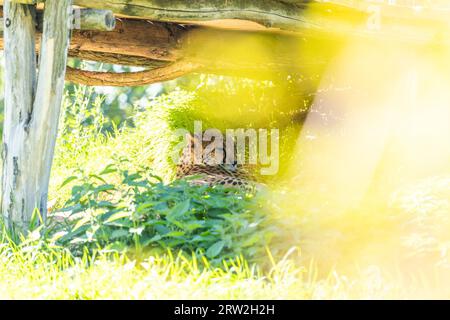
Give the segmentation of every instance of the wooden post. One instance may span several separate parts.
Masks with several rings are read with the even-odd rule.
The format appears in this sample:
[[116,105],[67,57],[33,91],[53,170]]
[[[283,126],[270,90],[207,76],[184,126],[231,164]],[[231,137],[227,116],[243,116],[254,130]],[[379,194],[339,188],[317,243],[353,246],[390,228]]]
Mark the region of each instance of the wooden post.
[[2,158],[3,164],[1,208],[5,223],[10,227],[14,224],[20,224],[28,219],[29,215],[28,211],[30,206],[26,201],[31,201],[35,206],[36,200],[26,196],[30,191],[31,185],[23,169],[31,167],[32,161],[28,147],[24,142],[28,140],[28,125],[33,108],[33,99],[35,92],[35,74],[36,66],[35,43],[34,7],[15,3],[9,0],[5,0],[4,11],[5,77],[4,124]]
[[39,65],[39,71],[37,80],[35,74],[34,11],[32,7],[5,1],[5,120],[3,150],[2,202],[1,210],[8,227],[23,231],[27,229],[32,213],[36,207],[45,219],[47,210],[47,193],[63,91],[70,31],[71,0],[46,0],[45,5],[44,22]]

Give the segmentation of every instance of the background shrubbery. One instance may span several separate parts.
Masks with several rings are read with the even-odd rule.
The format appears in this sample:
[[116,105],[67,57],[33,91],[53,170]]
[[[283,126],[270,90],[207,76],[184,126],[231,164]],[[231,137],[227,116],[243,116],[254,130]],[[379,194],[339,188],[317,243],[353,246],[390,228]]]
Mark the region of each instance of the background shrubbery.
[[[299,109],[285,103],[285,90],[269,82],[259,82],[247,80],[232,81],[223,77],[195,77],[180,87],[190,88],[195,85],[196,91],[177,90],[154,98],[145,108],[137,106],[131,111],[126,111],[130,116],[119,122],[112,121],[104,109],[105,97],[91,89],[81,86],[73,87],[66,95],[52,174],[50,193],[51,215],[58,221],[49,232],[55,243],[71,249],[75,254],[81,254],[85,248],[92,250],[111,250],[141,253],[145,251],[164,252],[168,249],[203,255],[216,262],[242,255],[251,261],[265,255],[265,247],[269,245],[274,233],[274,227],[269,218],[261,197],[247,194],[243,191],[216,187],[192,187],[185,181],[174,181],[175,165],[171,159],[173,145],[179,143],[174,131],[182,127],[192,132],[194,121],[201,120],[204,128],[217,128],[223,130],[230,128],[281,128],[281,153],[285,160],[289,158],[295,135],[300,126],[296,117]],[[279,112],[269,112],[279,105],[287,107]]]
[[[200,257],[205,255],[213,263],[220,263],[225,259],[233,259],[238,256],[242,256],[251,261],[261,257],[272,236],[271,230],[263,207],[253,196],[236,189],[227,189],[222,187],[192,186],[186,180],[178,180],[166,185],[158,178],[151,175],[147,169],[132,173],[110,165],[98,174],[69,178],[65,183],[74,183],[71,196],[64,206],[54,217],[53,229],[49,233],[53,235],[53,241],[80,256],[87,247],[91,250],[129,252],[140,255],[144,252],[163,255],[168,250],[181,250],[189,254],[194,253]],[[117,184],[107,183],[108,176],[115,173],[121,177],[121,182]]]

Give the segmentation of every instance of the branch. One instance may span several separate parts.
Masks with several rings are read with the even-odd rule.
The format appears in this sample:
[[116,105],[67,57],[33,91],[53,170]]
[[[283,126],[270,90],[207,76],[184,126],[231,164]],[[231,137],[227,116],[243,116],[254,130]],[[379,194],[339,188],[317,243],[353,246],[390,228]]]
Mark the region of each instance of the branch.
[[109,72],[100,72],[88,71],[67,67],[66,80],[77,83],[92,86],[136,86],[145,85],[172,80],[187,74],[200,71],[202,66],[196,63],[188,62],[182,60],[159,68],[136,72],[115,73]]

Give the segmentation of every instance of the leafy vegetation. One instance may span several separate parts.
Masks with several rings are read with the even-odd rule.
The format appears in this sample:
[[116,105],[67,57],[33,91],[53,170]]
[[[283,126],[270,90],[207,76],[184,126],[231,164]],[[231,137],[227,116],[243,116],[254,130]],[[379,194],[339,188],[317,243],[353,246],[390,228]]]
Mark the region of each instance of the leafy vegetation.
[[[118,169],[111,164],[98,174],[91,174],[86,177],[69,177],[65,183],[74,182],[71,198],[54,218],[64,221],[53,226],[52,234],[57,234],[56,243],[81,255],[85,248],[122,251],[132,248],[134,254],[142,255],[142,250],[163,253],[169,250],[180,250],[209,258],[211,263],[220,264],[222,260],[242,256],[251,261],[262,256],[261,252],[269,243],[271,232],[266,224],[267,214],[263,213],[263,209],[253,197],[237,189],[226,189],[222,187],[193,186],[183,179],[165,185],[159,178],[149,175],[148,169],[132,173]],[[121,184],[115,185],[106,182],[107,176],[118,171],[122,179]]]
[[[264,122],[283,128],[282,139],[292,142],[300,127],[293,119],[289,110],[283,110],[279,114],[236,107],[226,98],[228,90],[245,97],[246,103],[263,108],[269,103],[278,103],[277,96],[285,94],[270,83],[259,84],[252,93],[250,82],[243,81],[234,88],[223,79],[194,79],[184,86],[200,86],[196,92],[177,90],[153,99],[145,109],[138,106],[128,110],[120,122],[112,121],[105,109],[105,96],[84,87],[74,87],[66,96],[50,186],[50,223],[45,228],[39,225],[39,215],[35,214],[32,232],[23,238],[3,232],[0,247],[0,298],[62,298],[69,299],[136,298],[156,299],[161,298],[241,298],[422,298],[449,297],[450,293],[444,284],[449,282],[448,218],[449,178],[441,176],[407,186],[376,205],[366,203],[345,213],[319,212],[317,205],[326,205],[326,201],[318,202],[305,188],[291,189],[279,185],[264,194],[249,194],[233,189],[190,186],[187,180],[173,181],[174,165],[168,156],[174,143],[173,129],[190,126],[194,119],[204,119],[204,125],[213,127],[244,126],[233,118],[255,120],[247,125],[256,127]],[[209,112],[215,106],[226,113],[216,117]],[[290,148],[287,143],[282,152],[288,160]],[[221,93],[217,85],[228,88]]]

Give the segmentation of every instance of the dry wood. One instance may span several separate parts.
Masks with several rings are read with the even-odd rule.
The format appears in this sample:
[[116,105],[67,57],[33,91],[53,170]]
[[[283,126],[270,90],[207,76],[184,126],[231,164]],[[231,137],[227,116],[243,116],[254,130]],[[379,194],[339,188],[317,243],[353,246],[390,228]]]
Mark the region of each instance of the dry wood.
[[24,230],[28,227],[33,211],[37,208],[45,219],[47,209],[47,193],[63,90],[70,32],[69,28],[71,0],[47,0],[44,15],[44,24],[40,51],[39,72],[37,79],[35,74],[36,66],[34,35],[35,30],[34,7],[5,1],[4,15],[7,20],[5,34],[5,121],[3,142],[2,213],[8,226]]
[[137,86],[172,80],[184,75],[194,72],[201,71],[201,65],[191,62],[179,61],[168,65],[148,70],[136,72],[113,73],[107,72],[97,72],[87,71],[70,68],[67,69],[67,74],[66,79],[76,83],[94,86]]
[[2,154],[3,165],[1,209],[4,221],[9,228],[15,226],[20,229],[24,228],[37,201],[33,183],[28,175],[32,169],[35,159],[30,153],[29,144],[24,142],[28,140],[29,132],[28,128],[29,118],[32,113],[35,88],[35,79],[36,61],[34,35],[35,29],[33,15],[34,8],[29,6],[10,2],[6,0],[4,4],[4,16],[9,22],[4,33],[5,51],[5,77],[4,124]]
[[[328,51],[319,51],[313,56],[303,49],[309,43],[317,45],[319,40],[312,37],[304,37],[294,34],[284,34],[227,30],[205,27],[183,26],[176,24],[129,19],[119,19],[114,31],[109,32],[73,30],[69,52],[69,56],[84,59],[124,65],[141,66],[151,69],[182,60],[194,64],[203,66],[201,71],[216,74],[233,75],[265,79],[272,78],[275,74],[302,73],[315,68],[323,66],[333,51],[335,44],[331,39],[326,41]],[[85,71],[69,70],[71,82],[78,80],[86,84],[98,84],[101,78],[105,79],[102,83],[107,84],[106,79],[114,79],[114,74],[91,74]],[[117,75],[118,79],[132,78],[134,84],[137,76],[145,75],[141,84],[147,84],[150,79],[160,79],[160,70],[156,70],[154,75],[149,78],[150,71],[145,73]],[[120,80],[114,80],[109,85],[120,85]],[[41,34],[37,33],[37,46],[39,46]],[[0,48],[4,45],[0,37]],[[191,68],[181,70],[192,72]],[[124,85],[131,82],[125,80]],[[254,57],[260,57],[257,62]],[[92,77],[91,83],[87,80]],[[259,54],[254,50],[260,50]]]
[[[110,31],[114,30],[115,26],[115,18],[113,13],[109,10],[103,10],[80,8],[76,8],[78,9],[74,9],[73,16],[72,28],[78,30],[89,30],[106,31]],[[36,19],[37,27],[38,31],[42,31],[43,15],[43,11],[36,11]],[[4,19],[0,17],[0,33],[4,32]]]

